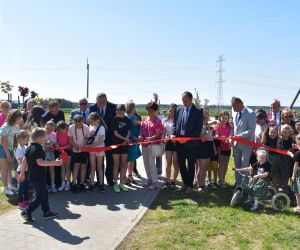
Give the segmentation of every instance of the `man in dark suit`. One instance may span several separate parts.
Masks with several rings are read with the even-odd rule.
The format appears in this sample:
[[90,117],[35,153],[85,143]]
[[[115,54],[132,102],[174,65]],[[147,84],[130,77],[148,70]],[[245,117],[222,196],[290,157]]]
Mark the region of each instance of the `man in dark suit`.
[[[193,138],[200,137],[201,130],[203,125],[203,110],[196,107],[193,103],[193,95],[189,92],[184,92],[182,95],[182,100],[184,107],[182,107],[177,110],[176,121],[174,124],[172,137],[189,137]],[[195,165],[197,158],[197,152],[199,148],[199,141],[190,141],[186,142],[176,142],[176,148],[180,170],[180,171],[184,185],[182,186],[181,190],[188,194],[192,192],[193,185],[195,172]],[[188,166],[186,166],[186,159],[188,163]]]
[[[107,101],[107,97],[105,93],[99,93],[96,98],[97,101],[95,105],[90,106],[90,113],[95,112],[96,112],[103,118],[106,123],[107,127],[108,125],[108,129],[106,132],[105,146],[110,146],[112,142],[113,131],[111,131],[110,126],[112,120],[116,115],[116,105]],[[106,158],[106,167],[105,174],[107,182],[110,186],[114,186],[113,177],[113,162],[112,155],[111,151],[107,151],[105,152]],[[97,177],[98,179],[98,174]]]

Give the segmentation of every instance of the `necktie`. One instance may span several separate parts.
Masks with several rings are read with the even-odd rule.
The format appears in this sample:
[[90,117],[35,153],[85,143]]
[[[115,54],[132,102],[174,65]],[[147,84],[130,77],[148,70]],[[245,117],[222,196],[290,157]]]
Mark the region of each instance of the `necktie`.
[[84,112],[82,112],[82,116],[83,116],[84,123],[86,123],[86,113]]
[[239,112],[238,120],[238,124],[240,120],[242,115],[242,112]]
[[100,113],[101,118],[105,117],[104,116],[104,110],[105,109],[101,108]]
[[183,113],[181,125],[181,130],[184,131],[185,131],[185,128],[188,116],[188,108],[185,108]]
[[277,116],[275,112],[273,114],[275,122],[277,120]]

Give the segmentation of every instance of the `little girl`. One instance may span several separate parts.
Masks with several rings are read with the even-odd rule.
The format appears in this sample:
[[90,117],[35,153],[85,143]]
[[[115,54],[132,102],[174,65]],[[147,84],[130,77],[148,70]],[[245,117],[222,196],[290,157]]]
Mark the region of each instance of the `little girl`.
[[[82,115],[75,115],[73,119],[74,123],[70,126],[68,131],[69,141],[73,148],[73,152],[72,159],[74,164],[73,175],[72,191],[76,193],[77,192],[82,191],[86,191],[86,188],[84,184],[87,168],[86,170],[86,165],[88,157],[88,153],[86,152],[80,152],[80,148],[86,146],[88,137],[90,137],[90,130],[88,126],[84,124],[84,120]],[[79,186],[77,182],[78,172],[80,168],[80,181]]]
[[[218,170],[219,184],[221,188],[226,188],[225,179],[228,168],[228,165],[230,157],[231,151],[231,146],[227,139],[226,141],[219,141],[218,153],[219,157],[219,166]],[[231,126],[229,122],[230,115],[227,111],[224,111],[220,114],[219,118],[219,122],[215,127],[215,137],[228,138],[230,135],[231,130]]]
[[[90,124],[90,132],[91,136],[88,140],[88,144],[90,144],[85,147],[103,147],[106,145],[104,144],[105,138],[105,130],[107,129],[107,125],[97,112],[93,112],[88,116],[88,120]],[[94,183],[95,179],[95,172],[97,168],[99,180],[99,190],[104,193],[103,172],[104,170],[102,166],[103,165],[103,161],[105,154],[105,152],[90,152],[90,167],[91,165],[90,174],[90,185],[88,189],[90,191],[92,191],[95,187]]]
[[62,149],[68,154],[67,161],[63,161],[63,163],[61,167],[61,186],[57,189],[60,191],[69,191],[70,189],[70,174],[71,176],[70,169],[70,162],[72,154],[72,149],[71,145],[69,141],[68,132],[68,125],[63,121],[61,121],[57,123],[56,134],[57,141],[58,143],[59,149]]
[[201,141],[199,146],[197,160],[196,167],[197,179],[198,191],[200,192],[204,192],[207,190],[205,186],[205,182],[206,172],[208,168],[211,156],[214,154],[214,145],[212,131],[209,126],[208,124],[209,120],[209,112],[206,108],[204,111],[204,122],[200,137],[206,139]]
[[[280,171],[281,175],[280,181],[281,179],[280,187],[287,191],[288,189],[288,182],[292,175],[293,163],[293,159],[288,155],[282,155],[280,156],[281,160],[281,166]],[[294,142],[293,137],[293,131],[290,125],[283,125],[280,127],[281,137],[279,141],[278,148],[287,151],[292,151]]]
[[[24,130],[20,130],[16,135],[16,140],[17,138],[18,145],[16,149],[15,157],[18,163],[18,166],[17,171],[19,175],[22,167],[22,162],[25,156],[25,154],[29,138],[29,134],[28,132]],[[22,210],[27,208],[29,200],[28,196],[29,188],[28,170],[26,166],[25,174],[25,178],[24,181],[19,184],[18,195],[18,208]]]
[[20,110],[12,110],[9,114],[7,120],[7,121],[0,129],[0,134],[1,138],[0,143],[0,163],[2,170],[2,178],[4,189],[3,188],[3,193],[7,195],[13,195],[13,193],[10,188],[9,185],[11,182],[12,172],[11,168],[14,154],[13,155],[14,145],[14,137],[17,131],[19,131],[19,124],[23,121],[22,118],[22,114]]
[[[113,144],[122,144],[122,146],[112,150],[114,165],[113,175],[114,177],[114,188],[113,186],[114,191],[118,193],[122,191],[128,192],[128,188],[123,184],[126,184],[127,161],[128,151],[128,146],[130,134],[131,124],[131,120],[125,116],[125,105],[121,104],[117,104],[116,110],[117,116],[112,119],[111,125],[111,129],[113,132],[113,136],[112,140]],[[118,178],[120,172],[120,183],[118,186]]]
[[2,101],[0,104],[0,111],[1,109],[0,118],[0,127],[2,127],[2,126],[6,121],[9,113],[10,107],[10,103],[7,101]]
[[[249,187],[252,192],[252,194],[254,197],[254,203],[252,207],[251,206],[251,211],[257,210],[258,208],[258,198],[259,196],[263,196],[266,190],[268,182],[268,177],[271,170],[271,166],[269,162],[267,160],[267,156],[268,154],[266,150],[262,149],[258,149],[256,152],[257,160],[257,162],[253,164],[253,166],[247,168],[237,169],[235,170],[241,172],[246,171],[250,171],[252,176],[252,180],[249,183]],[[245,203],[249,203],[250,202],[251,194],[249,194],[248,198],[245,202]]]
[[[281,177],[280,168],[281,162],[280,155],[277,153],[270,151],[268,155],[268,162],[270,162],[271,166],[271,173],[270,175],[272,179],[273,186],[277,187],[276,188],[280,187],[281,183]],[[278,128],[276,125],[271,124],[265,131],[263,135],[262,143],[267,146],[274,148],[277,148],[278,146],[279,141]]]
[[294,209],[295,212],[300,212],[300,150],[300,135],[299,133],[296,137],[296,145],[294,145],[294,148],[298,150],[296,153],[291,155],[292,156],[293,156],[295,162],[294,165],[293,172],[291,180],[292,180],[292,190],[295,194],[297,203],[297,205]]
[[[56,148],[57,150],[57,142],[55,130],[56,125],[55,124],[53,121],[49,121],[45,124],[45,128],[47,132],[46,139],[46,144],[45,142],[44,148],[46,156],[45,160],[48,161],[53,161],[55,160],[55,156],[54,152]],[[51,166],[48,167],[50,173],[51,185],[50,187],[49,192],[57,192],[57,190],[55,186],[55,167]]]

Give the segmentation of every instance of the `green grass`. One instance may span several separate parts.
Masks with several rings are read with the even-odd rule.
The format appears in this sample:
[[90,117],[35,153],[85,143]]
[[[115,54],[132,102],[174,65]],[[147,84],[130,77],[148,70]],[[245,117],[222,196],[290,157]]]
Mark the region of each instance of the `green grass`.
[[0,215],[5,213],[13,209],[15,209],[18,203],[18,200],[17,195],[11,196],[12,197],[7,197],[7,196],[3,194],[2,189],[3,191],[3,184],[1,179],[0,182]]
[[[300,243],[300,217],[289,210],[283,213],[275,213],[269,205],[260,204],[259,210],[255,212],[250,212],[249,205],[242,204],[236,208],[231,208],[229,205],[233,190],[232,186],[223,190],[217,189],[205,194],[196,192],[189,196],[177,191],[162,190],[154,203],[140,222],[120,245],[118,249],[299,249]],[[227,181],[232,185],[234,180],[234,176],[232,172],[228,172]]]

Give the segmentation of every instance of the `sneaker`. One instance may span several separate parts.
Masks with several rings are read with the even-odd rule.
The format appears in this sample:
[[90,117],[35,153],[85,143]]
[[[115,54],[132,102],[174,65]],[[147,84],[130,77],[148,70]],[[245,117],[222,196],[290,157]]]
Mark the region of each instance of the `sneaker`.
[[85,192],[86,190],[86,186],[84,184],[80,184],[79,187],[80,192]]
[[59,190],[60,192],[64,190],[65,188],[65,182],[62,182],[61,186],[58,188],[58,192]]
[[55,184],[51,184],[50,192],[55,193],[57,192],[57,190],[55,186]]
[[58,216],[58,213],[53,213],[55,212],[48,211],[48,212],[43,214],[42,218],[45,219],[50,219],[54,218]]
[[114,192],[118,193],[121,192],[120,188],[118,184],[115,184],[113,187]]
[[93,190],[95,187],[96,186],[92,184],[88,187],[87,191],[92,192],[90,191],[94,191]]
[[226,188],[226,184],[224,183],[223,182],[220,186],[222,187],[220,188],[224,188],[222,189]]
[[18,191],[18,188],[11,184],[9,184],[8,187],[11,191]]
[[173,180],[170,184],[170,188],[172,189],[176,189],[176,182],[174,181]]
[[170,182],[165,182],[163,186],[163,189],[170,189],[171,187],[171,186]]
[[105,190],[104,185],[99,185],[99,191],[101,192],[105,192]]
[[15,194],[7,187],[4,187],[3,192],[5,195],[8,195],[11,196]]
[[17,209],[24,210],[28,208],[28,206],[26,202],[25,202],[19,202],[17,207],[19,208]]
[[258,209],[258,204],[257,203],[253,203],[255,204],[249,209],[252,211],[254,211]]
[[220,186],[219,185],[217,182],[213,182],[212,184],[214,189],[215,189]]
[[34,220],[31,214],[27,213],[26,209],[25,211],[24,209],[21,213],[21,216],[28,222],[33,223],[34,221]]
[[70,182],[66,182],[65,186],[64,191],[70,191]]
[[296,206],[298,207],[294,207],[293,211],[299,213],[300,213],[300,206]]
[[147,182],[142,185],[145,187],[149,187],[152,183],[152,181],[151,180],[147,180]]
[[127,192],[128,190],[128,189],[124,184],[120,183],[119,185],[119,189],[122,191]]

